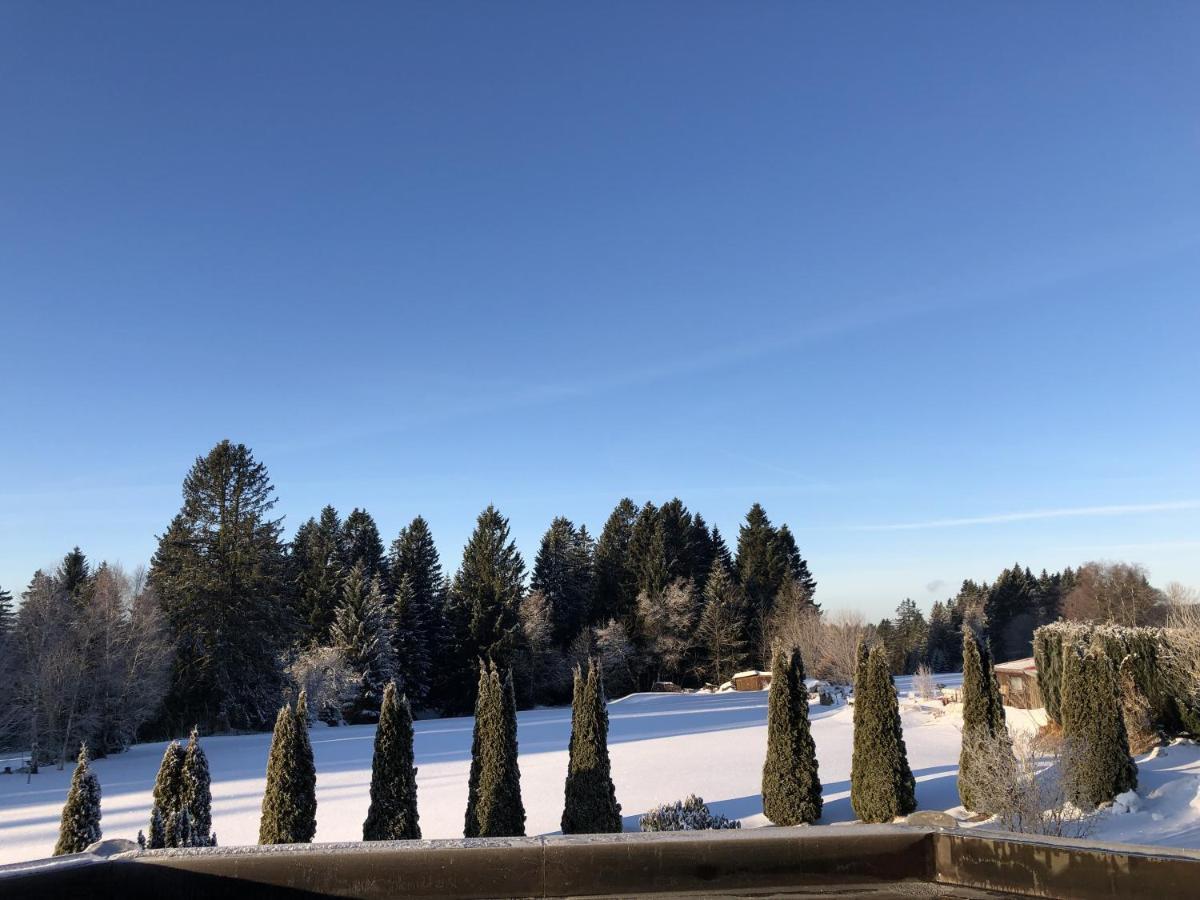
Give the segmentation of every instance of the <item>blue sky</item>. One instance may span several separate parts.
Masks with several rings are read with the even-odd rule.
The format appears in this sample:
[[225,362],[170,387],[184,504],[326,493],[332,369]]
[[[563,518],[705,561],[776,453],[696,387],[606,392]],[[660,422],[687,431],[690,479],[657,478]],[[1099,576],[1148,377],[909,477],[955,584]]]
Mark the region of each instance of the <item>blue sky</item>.
[[1015,559],[1039,569],[1113,557],[1146,563],[1156,581],[1200,582],[1200,53],[1200,11],[1193,4],[905,5],[652,3],[214,4],[9,2],[0,7],[0,423],[0,585],[16,589],[76,543],[92,557],[144,563],[179,503],[179,482],[193,459],[223,437],[246,442],[269,467],[289,532],[326,503],[370,510],[389,539],[416,513],[425,515],[451,568],[481,507],[496,502],[529,560],[552,516],[564,514],[598,531],[617,499],[682,499],[730,536],[754,500],[794,529],[827,606],[882,614],[908,595],[927,607],[966,577],[989,578]]

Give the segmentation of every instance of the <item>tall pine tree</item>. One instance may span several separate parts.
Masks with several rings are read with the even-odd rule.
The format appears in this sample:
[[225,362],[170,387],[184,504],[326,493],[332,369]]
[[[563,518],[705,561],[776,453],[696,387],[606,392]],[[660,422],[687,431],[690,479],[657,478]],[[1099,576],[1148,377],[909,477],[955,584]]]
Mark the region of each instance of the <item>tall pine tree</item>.
[[470,707],[469,676],[475,660],[487,658],[506,665],[512,658],[518,639],[520,602],[524,594],[524,561],[511,538],[508,521],[492,505],[478,516],[476,528],[465,546],[461,566],[455,577],[447,604],[447,616],[452,630],[452,643],[446,664],[455,671],[455,679],[448,683],[443,701],[446,711],[460,712]]
[[357,565],[362,565],[365,578],[369,582],[378,577],[382,579],[385,594],[389,587],[387,582],[389,575],[384,552],[384,548],[377,525],[371,515],[364,509],[355,508],[346,518],[342,528],[340,547],[343,569],[347,571]]
[[591,606],[592,623],[602,624],[616,618],[628,624],[632,621],[637,595],[637,579],[631,555],[631,546],[635,522],[639,512],[631,499],[625,497],[617,505],[605,523],[595,548],[594,561],[593,596]]
[[784,649],[779,647],[774,656],[771,688],[768,701],[768,738],[767,753],[762,776],[762,793],[764,814],[775,825],[794,825],[812,823],[819,819],[823,808],[822,792],[814,741],[811,734],[803,661],[798,648]]
[[341,543],[342,524],[333,506],[326,506],[322,511],[319,519],[310,519],[300,526],[292,542],[289,563],[293,601],[296,611],[301,642],[311,645],[322,645],[326,643],[340,597],[343,577]]
[[391,582],[394,587],[397,623],[396,644],[400,685],[414,706],[437,705],[446,686],[440,676],[450,668],[441,663],[449,635],[445,620],[446,585],[437,549],[427,522],[418,515],[399,534],[391,546],[389,561]]
[[196,461],[183,482],[183,507],[161,538],[150,569],[150,580],[175,638],[176,652],[171,687],[165,706],[167,726],[180,731],[195,722],[210,730],[262,728],[283,687],[279,655],[291,631],[284,581],[286,561],[279,520],[271,517],[276,498],[266,470],[246,446],[223,441]]
[[746,645],[745,632],[747,621],[744,598],[741,589],[720,561],[716,561],[706,581],[703,606],[696,633],[697,638],[703,649],[708,675],[714,685],[720,685],[740,669],[746,657]]
[[543,592],[550,605],[554,640],[560,648],[566,648],[589,620],[592,588],[592,543],[585,529],[577,529],[572,522],[564,517],[556,517],[542,539],[532,572],[531,589]]
[[750,616],[749,645],[756,652],[761,645],[766,621],[770,614],[775,599],[789,571],[790,563],[779,543],[777,532],[760,504],[755,503],[747,514],[745,524],[740,527],[736,560],[737,575],[747,600]]
[[342,596],[331,632],[331,643],[344,654],[348,666],[359,679],[357,693],[348,705],[345,718],[352,722],[368,722],[377,720],[385,686],[394,678],[396,670],[394,639],[394,615],[391,605],[385,601],[379,578],[366,581],[366,567],[360,560],[351,567],[344,581]]
[[421,837],[417,807],[417,787],[413,745],[414,735],[412,717],[407,699],[400,696],[395,683],[390,683],[385,691],[380,720],[375,737],[369,811],[363,827],[364,841],[417,839]]

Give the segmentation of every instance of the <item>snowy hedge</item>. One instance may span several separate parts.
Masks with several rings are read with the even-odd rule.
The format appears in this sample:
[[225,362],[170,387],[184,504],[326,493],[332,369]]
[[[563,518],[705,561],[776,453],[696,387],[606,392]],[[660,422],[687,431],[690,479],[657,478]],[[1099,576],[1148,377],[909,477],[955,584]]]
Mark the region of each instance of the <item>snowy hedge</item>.
[[1034,652],[1040,688],[1049,718],[1058,724],[1062,723],[1061,694],[1064,647],[1088,648],[1096,639],[1117,670],[1126,657],[1131,657],[1132,674],[1135,682],[1150,704],[1155,724],[1169,734],[1189,733],[1200,734],[1200,696],[1183,663],[1186,651],[1177,633],[1167,629],[1148,627],[1131,627],[1060,621],[1038,628],[1034,636]]

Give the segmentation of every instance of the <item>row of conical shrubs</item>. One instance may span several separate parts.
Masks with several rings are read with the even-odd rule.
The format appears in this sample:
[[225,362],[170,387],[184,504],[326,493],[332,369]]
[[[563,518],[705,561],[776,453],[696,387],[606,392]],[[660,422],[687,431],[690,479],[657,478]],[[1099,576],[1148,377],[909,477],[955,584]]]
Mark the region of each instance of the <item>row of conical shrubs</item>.
[[[1067,797],[1087,809],[1136,787],[1137,772],[1129,751],[1117,671],[1101,645],[1070,647],[1062,655],[1061,712]],[[854,731],[850,799],[855,815],[864,822],[889,822],[916,809],[915,780],[908,762],[897,697],[884,646],[859,646],[855,680]],[[780,649],[774,654],[768,708],[768,747],[762,775],[763,814],[778,826],[817,822],[824,808],[815,745],[811,734],[804,664],[798,648]],[[480,665],[464,836],[471,837],[521,836],[526,831],[518,762],[516,706],[511,676],[490,663]],[[562,831],[567,834],[621,832],[621,808],[616,799],[607,747],[608,717],[600,668],[590,662],[586,673],[576,669]],[[958,781],[961,802],[968,810],[994,814],[996,774],[1016,765],[989,648],[968,628],[963,629],[963,736]],[[304,693],[294,708],[285,705],[277,715],[268,762],[259,839],[264,844],[311,842],[316,830],[316,779]],[[420,839],[412,716],[408,702],[391,683],[386,687],[374,747],[369,811],[363,827],[364,840]],[[168,745],[155,784],[147,847],[212,846],[210,777],[206,758],[194,729],[185,748],[174,742]],[[78,852],[100,838],[100,787],[82,747],[63,814],[56,854]]]

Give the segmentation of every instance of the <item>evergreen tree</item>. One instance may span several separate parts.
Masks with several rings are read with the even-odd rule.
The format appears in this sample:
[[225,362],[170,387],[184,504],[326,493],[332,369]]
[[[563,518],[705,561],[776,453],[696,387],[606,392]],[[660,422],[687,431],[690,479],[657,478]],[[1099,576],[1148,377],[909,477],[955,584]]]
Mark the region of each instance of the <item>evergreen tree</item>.
[[746,642],[745,638],[746,618],[745,604],[741,590],[725,567],[718,561],[707,579],[703,607],[695,635],[703,648],[712,684],[720,685],[741,668],[746,656]]
[[379,578],[366,582],[366,565],[359,561],[350,568],[344,581],[342,596],[331,632],[332,645],[342,651],[349,667],[359,679],[357,695],[349,705],[346,717],[351,722],[377,721],[384,688],[396,675],[396,662],[394,644],[394,615],[391,607],[385,602]]
[[[962,633],[963,679],[962,695],[963,705],[963,722],[958,783],[959,795],[963,806],[971,811],[993,814],[999,811],[986,808],[989,797],[985,785],[994,778],[996,768],[1001,766],[1011,769],[1015,766],[1006,724],[1001,695],[988,648],[983,646],[970,628],[964,628]],[[1005,748],[1002,756],[998,756],[998,748]]]
[[384,580],[384,589],[386,594],[388,588],[387,581],[389,575],[385,560],[384,548],[377,525],[367,510],[355,508],[347,517],[343,524],[340,543],[341,561],[343,570],[348,571],[357,565],[361,565],[365,579],[368,583],[378,577]]
[[673,498],[662,506],[658,512],[658,529],[661,534],[661,543],[667,583],[680,578],[689,579],[698,585],[707,575],[707,570],[699,572],[693,544],[693,517],[679,498]]
[[101,789],[97,778],[90,768],[86,744],[81,747],[62,814],[59,837],[53,852],[55,856],[80,852],[101,839]]
[[[433,660],[441,660],[449,637],[445,621],[445,602],[446,586],[439,555],[427,522],[423,517],[417,515],[392,543],[389,559],[391,582],[395,587],[398,625],[396,646],[399,658],[401,685],[410,702],[419,707],[428,702],[436,705],[445,686],[439,683],[439,673],[451,672],[451,668],[443,664],[434,669]],[[402,585],[407,578],[408,588]]]
[[410,697],[418,707],[424,706],[430,694],[433,665],[429,635],[431,631],[428,608],[418,600],[412,576],[406,573],[397,582],[393,602],[395,625],[394,643],[396,662],[396,680],[405,692],[406,700]]
[[988,641],[1001,662],[1030,656],[1033,631],[1040,622],[1040,604],[1036,582],[1028,568],[1015,564],[1012,568],[1003,571],[988,591],[984,609]]
[[292,629],[284,601],[285,552],[280,539],[280,520],[269,517],[276,501],[267,471],[244,445],[222,441],[207,456],[197,459],[183,484],[183,507],[161,538],[150,568],[150,582],[161,603],[177,646],[171,687],[166,703],[166,725],[183,729],[195,721],[208,730],[262,727],[283,685],[279,657]]
[[631,547],[635,522],[639,512],[631,499],[623,498],[616,506],[604,525],[595,549],[593,569],[593,596],[591,606],[591,619],[593,623],[603,623],[613,619],[619,619],[628,623],[632,621],[637,595],[637,579],[631,556]]
[[56,574],[59,588],[79,606],[85,603],[92,578],[90,563],[77,545],[62,560]]
[[645,594],[653,596],[662,592],[669,581],[664,538],[658,509],[653,503],[647,502],[638,513],[631,532],[629,552],[630,565],[634,575],[636,588],[635,597]]
[[467,814],[464,832],[466,837],[524,836],[525,813],[521,799],[517,749],[515,699],[510,672],[502,683],[494,663],[481,672],[479,696],[477,703]]
[[815,822],[820,817],[823,805],[815,746],[810,729],[807,691],[802,657],[798,648],[784,650],[781,646],[774,655],[771,689],[768,700],[768,746],[762,777],[762,793],[764,814],[775,825],[795,825]]
[[184,754],[182,768],[181,809],[187,814],[190,840],[182,845],[205,846],[215,846],[216,840],[211,831],[212,822],[211,803],[211,778],[206,754],[200,745],[198,731],[193,727]]
[[461,567],[455,577],[447,607],[454,642],[447,662],[457,675],[447,686],[447,694],[442,700],[447,711],[458,711],[469,707],[469,696],[464,689],[474,660],[488,658],[507,665],[517,645],[519,630],[519,606],[524,593],[524,562],[510,535],[509,523],[492,505],[478,517],[476,528],[464,549]]
[[13,609],[12,596],[9,591],[0,588],[0,648],[3,648],[4,643],[7,638],[12,632],[15,620]]
[[178,846],[175,832],[176,814],[183,807],[185,785],[184,776],[185,752],[175,740],[166,747],[156,778],[152,794],[152,803],[148,842],[149,850]]
[[341,543],[342,525],[335,508],[327,505],[322,511],[319,520],[311,518],[299,528],[293,540],[289,564],[294,602],[302,641],[313,646],[326,643],[340,597],[343,577]]
[[865,666],[860,665],[861,679],[855,684],[854,739],[851,773],[851,804],[857,817],[867,823],[887,823],[916,809],[915,781],[908,763],[897,697],[885,648],[878,644],[869,651]]
[[928,626],[921,612],[911,598],[907,598],[897,606],[894,635],[897,656],[900,663],[899,674],[912,674],[925,656],[928,636]]
[[958,642],[958,630],[954,629],[951,608],[940,600],[933,604],[929,618],[925,656],[925,661],[934,672],[957,671],[959,667],[957,663],[961,655],[961,648],[957,652],[954,648]]
[[690,560],[689,573],[696,583],[699,594],[704,595],[708,578],[713,566],[717,561],[718,548],[714,536],[714,532],[709,530],[706,522],[700,513],[695,513],[691,518],[688,539],[688,545]]
[[1097,643],[1081,654],[1074,648],[1064,647],[1061,706],[1063,735],[1067,762],[1065,774],[1067,797],[1079,807],[1089,809],[1111,800],[1119,794],[1137,788],[1137,768],[1129,752],[1127,733],[1121,710],[1121,700],[1117,675],[1113,663]]
[[766,621],[770,614],[773,603],[789,571],[790,562],[780,546],[777,532],[760,504],[755,503],[747,514],[745,523],[739,530],[736,567],[739,582],[747,599],[751,620],[748,638],[750,647],[758,649],[761,645]]
[[259,839],[259,844],[311,843],[316,827],[315,773],[309,746],[307,759],[304,751],[308,743],[307,732],[290,706],[284,705],[277,715],[268,761],[266,787],[263,799]]
[[590,659],[586,678],[577,666],[574,673],[574,692],[568,770],[565,788],[565,802],[561,826],[563,834],[618,833],[622,831],[621,806],[616,800],[607,745],[608,717],[601,668]]
[[363,840],[390,840],[417,839],[421,837],[417,805],[417,788],[413,744],[414,735],[412,718],[407,698],[399,696],[395,683],[389,683],[385,691],[379,724],[375,737],[369,811],[363,827]]
[[564,517],[556,517],[543,537],[536,558],[531,581],[531,589],[543,592],[550,605],[554,640],[561,649],[567,647],[589,620],[592,588],[592,543],[585,529],[576,529],[573,523]]
[[[806,591],[810,598],[815,597],[817,583],[810,570],[807,562],[801,555],[793,534],[786,524],[782,524],[777,531],[776,537],[779,548],[779,553],[787,562],[789,576]],[[820,608],[814,599],[813,605]]]

